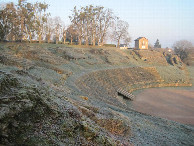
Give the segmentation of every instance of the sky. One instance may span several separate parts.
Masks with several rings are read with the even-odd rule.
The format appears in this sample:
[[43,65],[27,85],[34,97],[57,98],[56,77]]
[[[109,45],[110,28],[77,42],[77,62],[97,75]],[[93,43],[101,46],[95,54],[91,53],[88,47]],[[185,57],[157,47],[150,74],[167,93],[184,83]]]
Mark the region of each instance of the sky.
[[[60,16],[66,25],[70,24],[69,16],[71,15],[71,10],[73,10],[74,6],[80,7],[89,5],[100,6],[104,6],[105,8],[109,8],[113,10],[114,14],[122,20],[129,22],[129,30],[128,30],[132,40],[130,44],[132,48],[134,45],[134,40],[139,37],[146,37],[149,41],[150,44],[154,45],[154,44],[158,38],[163,48],[167,47],[171,48],[173,44],[177,41],[184,39],[189,41],[194,44],[194,0],[37,0],[39,2],[45,2],[49,5],[48,12],[50,12],[52,16]],[[0,2],[4,3],[11,2],[17,3],[17,0],[0,0]],[[36,0],[28,0],[28,2],[34,3]]]

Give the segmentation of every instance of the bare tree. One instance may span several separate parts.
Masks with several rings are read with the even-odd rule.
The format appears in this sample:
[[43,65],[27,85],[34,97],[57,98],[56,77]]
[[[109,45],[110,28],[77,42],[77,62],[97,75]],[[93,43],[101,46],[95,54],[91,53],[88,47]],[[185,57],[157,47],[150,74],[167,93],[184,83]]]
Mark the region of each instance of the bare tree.
[[64,45],[66,42],[67,30],[65,25],[64,24],[62,30],[63,30],[62,34],[63,32],[63,41]]
[[[25,10],[24,21],[25,21],[24,26],[24,31],[23,33],[21,28],[21,40],[23,40],[23,37],[28,38],[30,41],[31,44],[32,40],[32,39],[35,35],[36,26],[35,22],[36,18],[35,20],[34,9],[34,5],[30,3],[26,3],[28,4],[25,4]],[[23,22],[21,22],[21,26],[22,24]],[[21,27],[22,29],[22,26]]]
[[54,34],[54,22],[53,18],[49,17],[46,24],[45,28],[46,34],[46,42],[49,43],[51,42],[52,35]]
[[78,35],[78,39],[79,45],[82,45],[83,29],[84,15],[79,9],[79,12],[75,6],[73,10],[72,16],[69,16],[70,19],[72,23],[75,27]]
[[18,14],[17,16],[17,10],[15,5],[13,4],[15,3],[7,3],[4,9],[0,11],[1,17],[0,15],[0,19],[2,30],[4,35],[3,37],[2,35],[3,39],[11,40],[9,41],[14,41],[18,39],[19,37],[19,26],[18,28],[19,22],[17,18]]
[[62,21],[60,17],[55,17],[54,20],[54,24],[55,38],[55,43],[58,44],[60,37],[62,34]]
[[102,32],[102,31],[100,32],[100,18],[102,15],[102,14],[104,7],[97,6],[95,7],[91,7],[93,8],[90,15],[91,15],[91,32],[92,38],[91,36],[92,40],[93,47],[94,46],[95,46],[97,42],[99,45],[100,40],[98,39],[100,39],[100,35]]
[[182,40],[175,42],[173,46],[175,54],[178,55],[183,62],[189,64],[190,58],[190,52],[192,48],[193,50],[193,46],[192,43],[186,40]]
[[127,36],[128,37],[124,38],[124,42],[128,47],[131,41],[131,37]]
[[154,47],[150,42],[148,45],[148,49],[152,50]]
[[39,42],[41,42],[43,37],[46,21],[47,21],[48,13],[46,13],[46,8],[47,10],[48,6],[46,3],[38,3],[32,4],[28,2],[26,1],[28,0],[18,0],[18,4],[16,5],[13,3],[7,3],[0,11],[0,23],[1,35],[1,39],[5,39],[13,41],[20,40],[25,40],[29,39],[31,43],[32,37],[35,36],[39,38]]
[[82,38],[84,40],[85,44],[86,45],[90,44],[91,42],[94,46],[96,43],[96,41],[99,45],[103,45],[104,43],[105,38],[107,37],[108,31],[108,30],[113,23],[113,21],[115,17],[110,9],[105,9],[102,7],[97,6],[95,7],[91,5],[89,6],[83,7],[79,10],[75,9],[77,8],[75,6],[72,15],[71,17],[70,15],[70,19],[72,23],[75,27],[77,31],[79,43],[81,46],[82,42]]
[[101,42],[98,44],[103,46],[104,44],[105,37],[107,36],[108,30],[111,26],[112,25],[115,18],[114,14],[113,13],[110,9],[105,9],[107,10],[101,10],[100,13],[101,11],[99,18],[99,41]]
[[121,39],[122,40],[126,43],[129,43],[131,39],[130,39],[128,31],[128,27],[129,27],[128,23],[124,21],[118,19],[115,23],[112,35],[113,40],[116,41],[117,41],[117,47],[119,47],[120,43]]
[[45,3],[37,3],[39,2],[35,3],[34,7],[35,17],[36,25],[36,29],[38,36],[39,43],[43,42],[42,41],[42,37],[44,30],[45,26],[44,26],[46,23],[48,15],[46,12],[46,10],[48,7],[49,6]]
[[73,42],[73,41],[76,37],[77,33],[76,34],[76,30],[74,26],[75,25],[70,25],[67,29],[67,35],[68,41],[69,39],[72,46]]

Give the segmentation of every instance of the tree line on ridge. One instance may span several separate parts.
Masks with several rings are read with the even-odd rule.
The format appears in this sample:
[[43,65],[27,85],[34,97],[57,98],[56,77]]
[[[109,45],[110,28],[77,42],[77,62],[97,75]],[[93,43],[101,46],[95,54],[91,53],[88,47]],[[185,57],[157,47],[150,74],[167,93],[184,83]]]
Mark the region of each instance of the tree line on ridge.
[[117,46],[119,46],[120,42],[129,43],[131,39],[128,32],[128,28],[129,26],[127,22],[119,19],[118,17],[114,15],[113,11],[105,8],[101,6],[95,6],[91,5],[79,8],[75,7],[73,8],[71,16],[69,16],[71,23],[68,25],[63,22],[60,17],[56,17],[52,18],[50,14],[47,12],[48,4],[39,2],[34,3],[30,3],[25,0],[18,0],[17,4],[12,3],[7,3],[1,7],[0,12],[0,40],[15,41],[28,41],[31,43],[34,41],[41,43],[44,42],[49,43],[53,42],[57,44],[69,42],[70,44],[87,45],[94,45],[103,46],[108,38],[117,42]]

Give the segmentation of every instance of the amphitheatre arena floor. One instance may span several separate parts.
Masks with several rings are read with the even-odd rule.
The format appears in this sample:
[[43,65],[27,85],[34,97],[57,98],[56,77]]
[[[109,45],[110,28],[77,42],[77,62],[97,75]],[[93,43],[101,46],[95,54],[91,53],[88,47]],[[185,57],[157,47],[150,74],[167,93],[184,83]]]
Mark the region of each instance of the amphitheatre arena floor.
[[181,123],[194,125],[194,91],[190,90],[178,90],[174,89],[158,88],[152,88],[144,90],[136,95],[136,99],[134,100],[132,104],[134,109],[140,112],[149,114],[151,115],[160,117],[179,122]]

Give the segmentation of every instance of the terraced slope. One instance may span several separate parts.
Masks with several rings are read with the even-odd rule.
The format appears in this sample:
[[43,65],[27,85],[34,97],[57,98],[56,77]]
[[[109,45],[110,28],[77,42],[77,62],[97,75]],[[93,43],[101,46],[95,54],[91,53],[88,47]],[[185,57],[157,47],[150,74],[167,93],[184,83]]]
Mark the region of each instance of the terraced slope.
[[128,91],[132,90],[135,87],[140,85],[153,84],[158,84],[162,82],[163,81],[155,68],[151,67],[131,67],[133,68],[128,68],[110,69],[99,71],[93,72],[83,76],[78,79],[76,84],[80,89],[83,92],[89,96],[93,96],[100,99],[105,100],[114,104],[118,102],[117,99],[118,95],[117,91],[118,89],[122,89]]
[[155,64],[162,65],[166,65],[164,66],[168,65],[168,63],[163,54],[162,53],[162,52],[153,51],[147,50],[136,50],[135,53],[143,60],[147,63],[149,64],[153,64],[157,65]]
[[17,68],[29,69],[29,68],[34,66],[34,64],[31,60],[20,57],[11,53],[12,52],[5,51],[3,52],[1,52],[0,57],[1,62],[5,64],[6,65],[11,65],[19,67]]
[[194,127],[140,113],[132,109],[130,105],[117,94],[118,90],[130,91],[141,88],[155,86],[162,84],[167,84],[172,86],[187,85],[190,83],[190,78],[185,66],[179,62],[173,62],[169,63],[168,60],[174,61],[170,55],[168,59],[164,54],[157,52],[152,53],[152,51],[143,52],[139,52],[141,55],[132,50],[118,50],[115,48],[91,48],[50,44],[32,44],[10,43],[1,43],[0,48],[0,144],[7,145],[146,145],[192,145],[194,142]]

